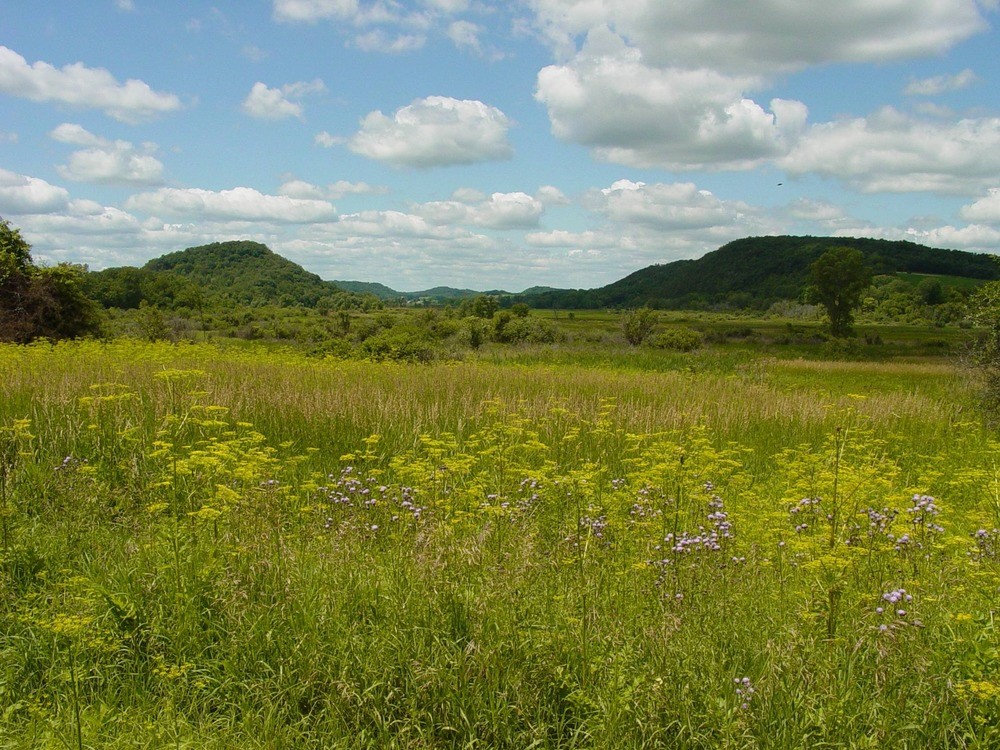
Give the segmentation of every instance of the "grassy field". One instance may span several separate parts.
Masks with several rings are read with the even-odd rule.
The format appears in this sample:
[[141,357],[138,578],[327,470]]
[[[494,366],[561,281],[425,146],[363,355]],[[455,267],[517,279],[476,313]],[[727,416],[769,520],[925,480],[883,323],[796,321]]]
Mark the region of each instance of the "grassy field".
[[[776,349],[731,337],[691,354],[584,345],[583,335],[610,336],[616,321],[579,314],[561,322],[576,328],[576,345],[484,348],[460,361],[418,365],[322,359],[271,346],[114,342],[0,347],[0,748],[631,748],[1000,747],[1000,657],[995,619],[1000,575],[1000,444],[977,417],[968,376],[919,335],[900,330],[904,357],[831,358],[820,346]],[[881,351],[895,339],[883,329]]]

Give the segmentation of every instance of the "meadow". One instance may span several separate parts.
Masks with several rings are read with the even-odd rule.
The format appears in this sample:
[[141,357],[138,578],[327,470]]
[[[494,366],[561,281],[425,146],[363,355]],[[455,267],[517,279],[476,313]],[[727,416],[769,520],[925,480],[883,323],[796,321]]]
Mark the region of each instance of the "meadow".
[[[977,412],[970,376],[936,348],[913,349],[887,329],[880,332],[893,357],[820,357],[792,341],[785,353],[744,343],[740,332],[692,353],[585,346],[486,347],[459,360],[419,364],[326,358],[265,344],[94,342],[0,346],[0,748],[646,748],[999,747],[1000,743],[1000,656],[995,618],[1000,580],[1000,443]],[[584,335],[596,327],[578,315],[564,322]]]

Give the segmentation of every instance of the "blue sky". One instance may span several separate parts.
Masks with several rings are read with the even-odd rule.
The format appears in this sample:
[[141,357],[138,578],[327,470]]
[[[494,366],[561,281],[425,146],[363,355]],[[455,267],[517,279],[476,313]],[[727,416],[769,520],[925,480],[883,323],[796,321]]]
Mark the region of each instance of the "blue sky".
[[87,263],[92,268],[137,264],[184,247],[231,239],[255,239],[325,278],[377,281],[407,292],[438,285],[517,291],[532,285],[595,288],[650,264],[697,257],[735,238],[779,233],[904,238],[934,246],[997,253],[1000,245],[1000,15],[997,0],[783,0],[518,0],[502,3],[473,0],[247,0],[215,3],[106,0],[55,2],[11,0],[0,7],[0,215],[22,229],[38,261]]

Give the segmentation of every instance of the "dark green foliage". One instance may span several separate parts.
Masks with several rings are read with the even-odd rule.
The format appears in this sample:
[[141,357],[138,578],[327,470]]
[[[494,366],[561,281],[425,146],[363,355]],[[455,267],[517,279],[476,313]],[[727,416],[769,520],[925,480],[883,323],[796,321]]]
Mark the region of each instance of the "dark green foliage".
[[471,300],[469,308],[470,314],[483,319],[491,319],[495,315],[499,308],[499,302],[496,296],[489,295],[481,295]]
[[674,327],[652,336],[648,341],[649,345],[655,348],[671,351],[689,352],[699,348],[703,342],[703,337],[698,331],[685,327]]
[[983,405],[988,416],[994,423],[1000,421],[1000,282],[991,282],[980,289],[973,298],[974,320],[981,328],[981,334],[972,349],[971,360],[981,379]]
[[418,362],[430,362],[434,356],[434,345],[426,330],[412,325],[400,325],[382,330],[366,339],[362,345],[362,352],[376,361],[391,360]]
[[203,287],[211,293],[228,297],[232,302],[254,306],[277,302],[281,306],[296,305],[314,306],[321,298],[337,291],[337,287],[273,252],[263,244],[249,241],[231,241],[190,248],[151,260],[144,268],[150,271],[170,271]]
[[633,346],[637,346],[643,343],[653,331],[658,322],[658,317],[654,311],[648,308],[629,311],[622,320],[622,328],[626,341]]
[[696,260],[683,260],[647,267],[605,287],[591,290],[550,290],[524,296],[524,301],[536,308],[596,309],[609,307],[624,308],[647,306],[664,309],[742,308],[766,309],[777,300],[799,299],[808,281],[810,264],[832,247],[842,246],[858,249],[875,273],[888,274],[899,272],[945,275],[983,280],[1000,279],[1000,268],[991,255],[932,248],[909,242],[856,238],[775,236],[747,238],[728,243]]
[[829,320],[830,333],[835,337],[844,337],[852,334],[853,316],[864,292],[872,284],[873,272],[859,249],[841,246],[830,248],[810,265],[808,296],[814,302],[823,306],[826,310]]
[[96,333],[99,327],[96,305],[84,294],[82,280],[85,271],[83,267],[63,263],[52,267],[36,267],[31,258],[30,246],[22,237],[19,230],[11,226],[7,221],[0,219],[0,341],[26,343],[39,338],[60,339]]

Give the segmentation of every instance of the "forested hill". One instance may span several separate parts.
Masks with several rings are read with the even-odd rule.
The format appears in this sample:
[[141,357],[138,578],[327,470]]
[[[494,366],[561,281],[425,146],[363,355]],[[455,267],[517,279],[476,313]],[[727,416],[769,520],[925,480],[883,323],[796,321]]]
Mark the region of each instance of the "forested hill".
[[277,254],[264,245],[253,241],[230,241],[189,248],[150,260],[143,268],[148,271],[170,272],[193,281],[210,295],[226,297],[239,304],[256,305],[272,303],[314,305],[319,299],[339,291],[338,287]]
[[1000,278],[1000,268],[996,256],[962,251],[937,249],[910,242],[858,238],[773,236],[747,238],[731,242],[695,260],[683,260],[647,267],[605,287],[589,290],[558,290],[526,295],[523,300],[536,307],[585,308],[650,306],[665,308],[695,308],[707,305],[727,304],[736,307],[766,307],[777,300],[798,299],[806,285],[810,264],[826,250],[835,246],[854,247],[861,251],[876,274],[910,273],[944,275],[986,280]]

